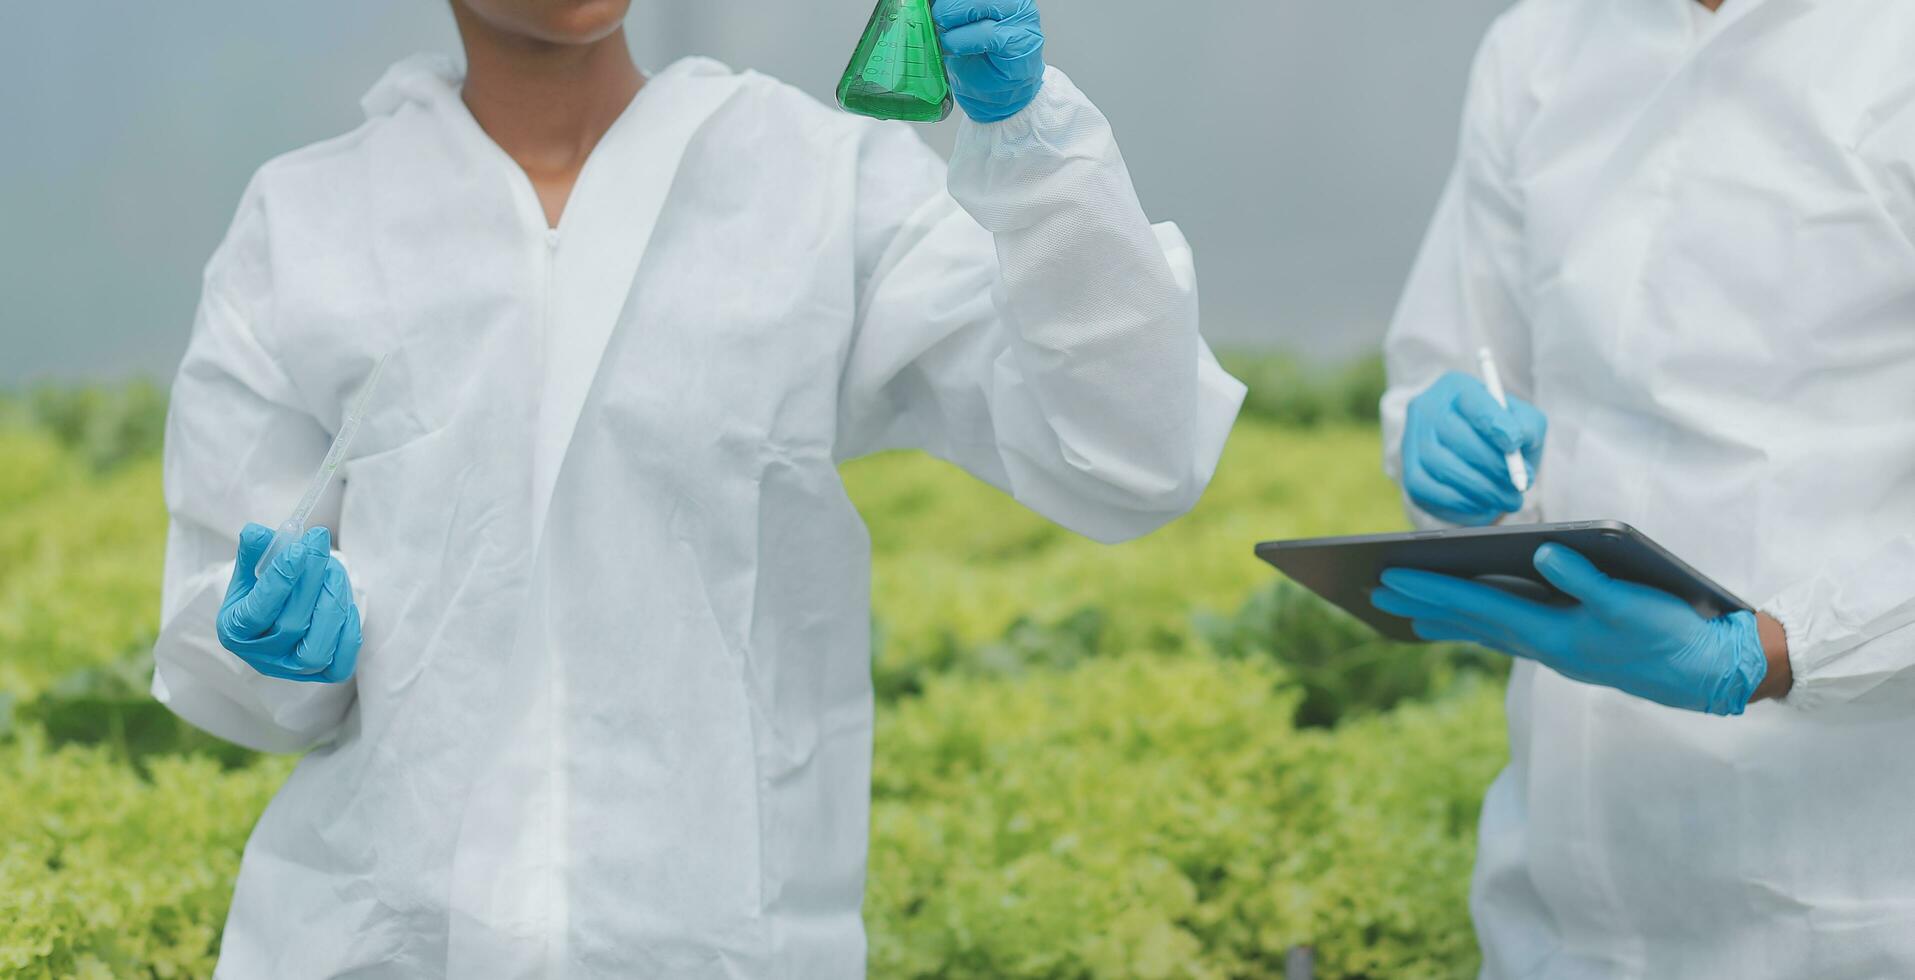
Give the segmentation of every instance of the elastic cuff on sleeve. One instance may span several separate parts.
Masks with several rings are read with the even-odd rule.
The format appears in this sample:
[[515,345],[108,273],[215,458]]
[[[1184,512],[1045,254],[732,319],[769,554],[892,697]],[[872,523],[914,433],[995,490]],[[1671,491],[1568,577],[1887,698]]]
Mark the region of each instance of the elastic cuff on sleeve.
[[1765,605],[1763,610],[1782,626],[1787,642],[1792,681],[1790,690],[1778,700],[1799,710],[1813,710],[1832,700],[1816,679],[1816,668],[1820,665],[1812,652],[1810,617],[1785,592]]

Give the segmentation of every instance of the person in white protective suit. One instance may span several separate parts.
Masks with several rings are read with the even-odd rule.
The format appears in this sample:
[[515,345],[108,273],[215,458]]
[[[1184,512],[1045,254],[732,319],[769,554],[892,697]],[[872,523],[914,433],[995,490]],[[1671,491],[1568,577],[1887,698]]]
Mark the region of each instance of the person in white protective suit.
[[[1504,451],[1541,449],[1539,480],[1520,517],[1559,521],[1618,519],[1636,526],[1761,611],[1707,622],[1662,594],[1605,579],[1564,549],[1544,549],[1537,565],[1583,605],[1549,610],[1441,576],[1387,575],[1376,604],[1411,617],[1426,637],[1476,640],[1518,655],[1507,696],[1512,759],[1485,799],[1471,905],[1490,978],[1879,978],[1915,976],[1915,489],[1915,5],[1854,0],[1521,0],[1494,24],[1474,66],[1458,163],[1389,335],[1385,443],[1422,526],[1491,522],[1522,503],[1499,472]],[[1459,375],[1474,370],[1479,345],[1495,349],[1517,401],[1500,418]],[[1523,421],[1532,404],[1549,431]]]
[[[263,166],[206,273],[202,305],[173,394],[164,472],[171,525],[154,694],[194,725],[259,751],[308,751],[248,842],[223,940],[221,977],[851,977],[863,974],[862,900],[872,742],[868,536],[836,473],[840,462],[887,448],[918,447],[957,464],[1062,525],[1105,542],[1148,533],[1192,506],[1209,480],[1243,393],[1200,340],[1192,253],[1175,228],[1147,222],[1105,119],[1063,73],[1032,62],[1037,19],[1029,4],[939,0],[939,26],[982,53],[950,59],[965,119],[949,169],[906,125],[849,117],[769,78],[691,57],[643,79],[625,54],[623,1],[457,0],[468,70],[434,57],[400,62],[366,96],[363,126]],[[314,533],[255,578],[268,523],[289,510],[356,390],[390,351],[363,428]]]

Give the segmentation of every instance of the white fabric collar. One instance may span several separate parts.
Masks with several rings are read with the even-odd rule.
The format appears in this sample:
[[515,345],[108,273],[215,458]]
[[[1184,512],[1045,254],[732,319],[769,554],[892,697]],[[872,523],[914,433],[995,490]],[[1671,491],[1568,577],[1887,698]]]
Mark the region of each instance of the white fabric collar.
[[[442,104],[448,100],[461,101],[460,92],[466,69],[458,58],[439,52],[421,52],[408,56],[390,66],[360,100],[362,110],[368,119],[392,115],[407,102],[425,105]],[[658,74],[647,73],[647,85],[668,76],[710,77],[736,74],[731,68],[716,60],[700,56],[688,56],[672,63]]]
[[[636,97],[607,131],[582,170],[557,231],[560,243],[546,300],[553,304],[548,335],[540,338],[546,358],[534,459],[532,513],[535,541],[542,537],[548,503],[607,345],[622,315],[631,287],[684,155],[700,130],[741,85],[744,77],[716,60],[688,56],[649,78]],[[510,181],[528,243],[548,236],[544,213],[523,171],[480,127],[461,98],[463,66],[445,55],[423,54],[397,62],[361,101],[370,119],[398,114],[405,105],[415,104],[453,128],[470,153],[495,160],[500,181]]]

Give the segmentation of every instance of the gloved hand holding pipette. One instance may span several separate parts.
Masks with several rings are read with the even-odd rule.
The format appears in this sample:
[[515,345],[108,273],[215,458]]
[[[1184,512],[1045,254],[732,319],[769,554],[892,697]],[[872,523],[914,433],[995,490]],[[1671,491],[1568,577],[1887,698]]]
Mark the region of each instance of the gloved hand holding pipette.
[[219,643],[261,674],[287,680],[339,684],[352,676],[363,639],[360,615],[344,565],[332,554],[330,532],[324,527],[312,528],[301,538],[279,551],[262,570],[254,571],[273,544],[273,530],[252,522],[242,530],[234,571],[218,616]]
[[359,429],[390,355],[381,356],[345,417],[325,457],[290,516],[275,530],[249,523],[242,531],[235,568],[219,615],[218,632],[221,645],[264,675],[289,680],[340,684],[352,675],[362,640],[360,618],[343,564],[331,554],[331,534],[324,527],[307,529],[307,521],[343,463]]

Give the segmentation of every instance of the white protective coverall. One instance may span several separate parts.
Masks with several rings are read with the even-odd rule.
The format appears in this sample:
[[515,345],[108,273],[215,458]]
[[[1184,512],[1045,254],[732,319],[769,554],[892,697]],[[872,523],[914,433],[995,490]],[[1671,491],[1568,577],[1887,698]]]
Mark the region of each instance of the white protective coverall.
[[[1189,508],[1207,484],[1243,393],[1200,341],[1192,254],[1177,230],[1147,222],[1104,117],[1054,69],[1033,106],[999,125],[964,124],[950,171],[909,127],[846,116],[768,78],[691,58],[653,77],[589,158],[559,229],[548,231],[532,186],[465,110],[452,63],[423,57],[400,63],[368,94],[361,128],[265,165],[206,273],[204,300],[173,395],[164,474],[172,524],[154,693],[205,730],[265,751],[312,750],[265,812],[246,849],[219,965],[221,977],[852,977],[863,973],[862,898],[872,740],[868,537],[836,474],[840,461],[891,447],[919,447],[954,462],[1065,526],[1107,542],[1146,533]],[[260,677],[217,644],[214,622],[243,521],[277,522],[319,460],[344,404],[386,350],[394,353],[327,514],[364,606],[366,643],[354,682],[332,687]]]
[[1474,68],[1458,165],[1390,333],[1386,436],[1393,473],[1407,402],[1445,370],[1472,370],[1479,335],[1498,350],[1513,391],[1536,402],[1552,423],[1533,514],[1548,520],[1619,519],[1633,524],[1786,626],[1795,688],[1730,719],[1674,710],[1518,662],[1508,692],[1511,761],[1486,798],[1472,903],[1489,978],[1915,977],[1915,522],[1915,4],[1859,0],[1729,0],[1713,18],[1693,17],[1694,0],[1522,0],[1493,27]]

